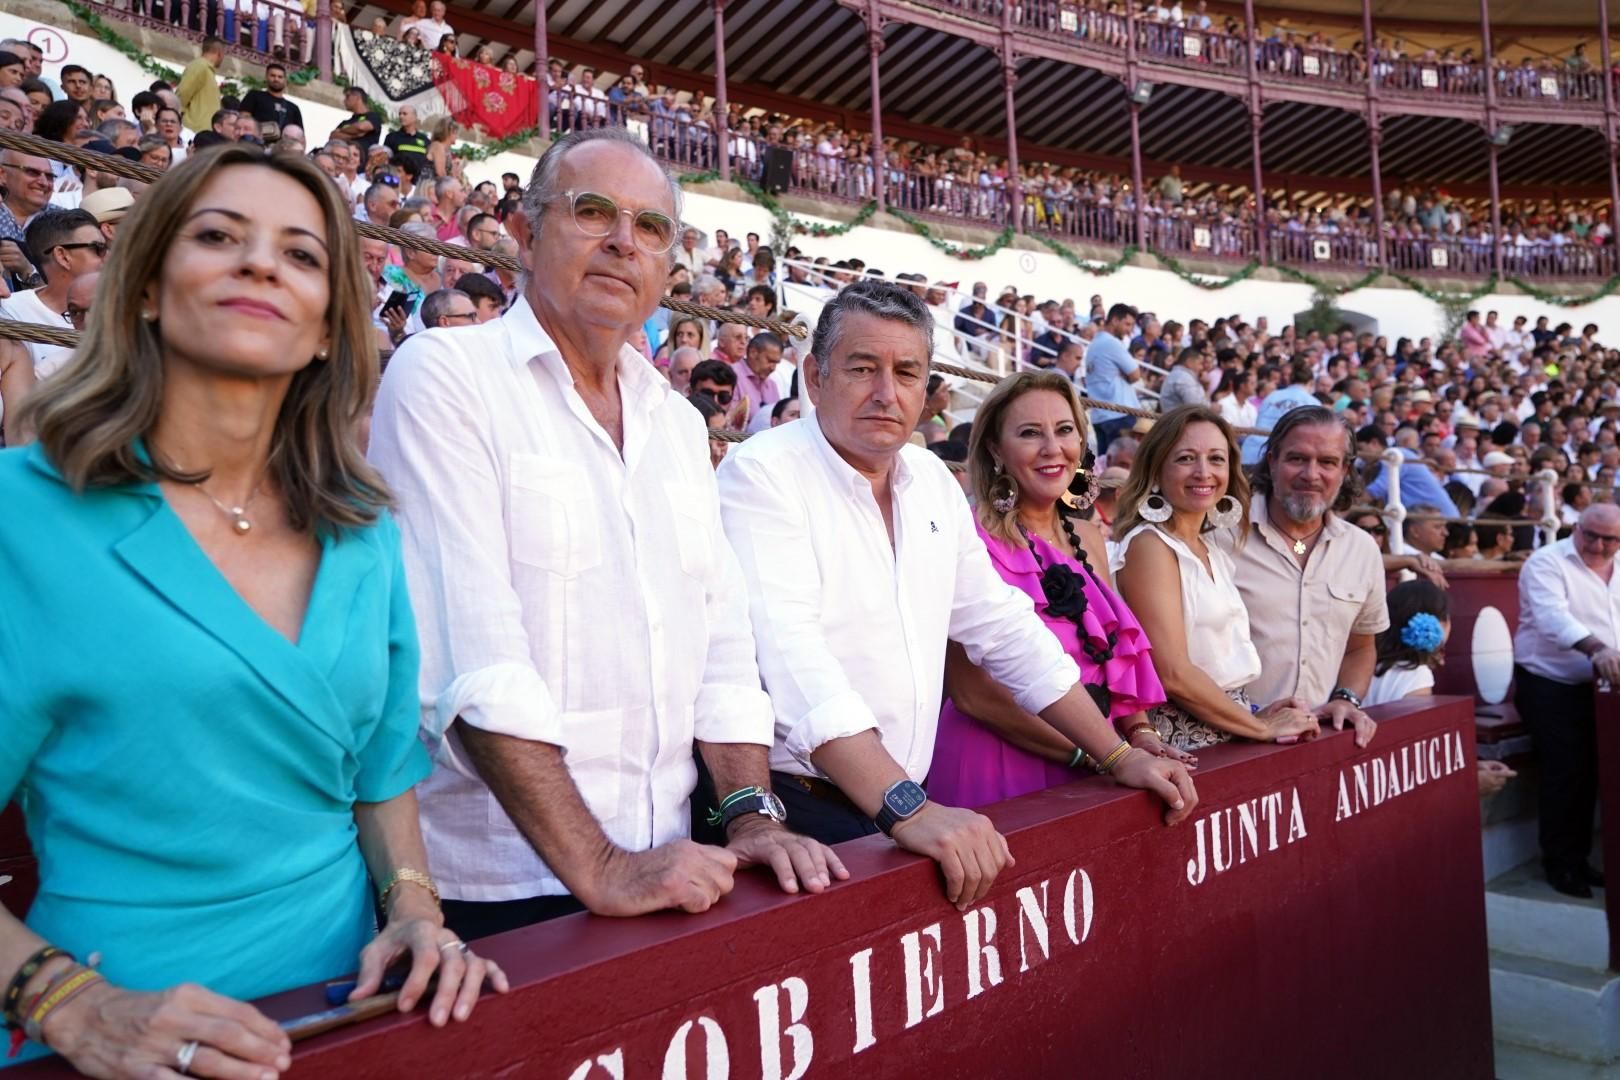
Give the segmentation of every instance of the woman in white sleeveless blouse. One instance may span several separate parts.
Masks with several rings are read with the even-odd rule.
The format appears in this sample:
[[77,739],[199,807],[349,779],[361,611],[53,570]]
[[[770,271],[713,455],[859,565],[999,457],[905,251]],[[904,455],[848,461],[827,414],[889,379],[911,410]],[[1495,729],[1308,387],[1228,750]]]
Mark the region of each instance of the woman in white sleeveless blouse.
[[1148,713],[1165,743],[1187,751],[1240,737],[1263,741],[1290,741],[1318,734],[1317,719],[1302,702],[1290,698],[1260,706],[1249,701],[1243,688],[1260,673],[1260,659],[1250,638],[1248,616],[1235,584],[1230,556],[1203,538],[1212,528],[1236,528],[1247,534],[1248,487],[1238,464],[1240,455],[1230,425],[1212,408],[1189,404],[1159,417],[1141,444],[1117,503],[1114,534],[1119,543],[1112,560],[1119,592],[1139,618],[1153,645],[1154,663],[1170,702]]

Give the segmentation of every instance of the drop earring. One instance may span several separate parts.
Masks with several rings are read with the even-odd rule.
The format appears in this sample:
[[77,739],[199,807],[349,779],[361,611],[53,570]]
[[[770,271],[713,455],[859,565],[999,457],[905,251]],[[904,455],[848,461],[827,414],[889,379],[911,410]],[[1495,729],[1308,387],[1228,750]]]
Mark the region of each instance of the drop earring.
[[1001,514],[1011,513],[1017,506],[1018,496],[1017,486],[1010,476],[1005,474],[1001,465],[998,462],[995,468],[996,477],[991,486],[992,506]]
[[1236,526],[1241,518],[1242,506],[1232,495],[1228,494],[1222,496],[1217,502],[1213,510],[1206,515],[1207,520],[1214,528],[1221,529],[1230,528]]
[[1094,504],[1100,492],[1100,483],[1094,471],[1082,468],[1077,471],[1068,488],[1066,501],[1077,510],[1086,510]]
[[1138,514],[1143,520],[1156,524],[1162,523],[1170,519],[1173,513],[1173,509],[1161,493],[1159,485],[1155,483],[1147,497],[1143,500],[1138,510]]

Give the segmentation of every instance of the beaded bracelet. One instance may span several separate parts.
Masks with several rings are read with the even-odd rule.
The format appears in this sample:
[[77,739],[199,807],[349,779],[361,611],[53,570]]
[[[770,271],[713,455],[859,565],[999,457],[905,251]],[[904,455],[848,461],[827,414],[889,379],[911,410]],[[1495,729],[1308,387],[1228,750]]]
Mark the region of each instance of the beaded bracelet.
[[41,1031],[43,1023],[48,1015],[97,983],[105,981],[101,973],[85,968],[79,970],[56,986],[33,1007],[24,1023],[24,1032],[29,1040],[45,1045]]
[[6,1030],[16,1030],[22,1023],[17,1007],[24,987],[45,964],[57,956],[64,956],[71,960],[75,959],[71,955],[53,946],[45,945],[29,957],[19,968],[8,985],[4,995],[3,1007],[0,1011]]

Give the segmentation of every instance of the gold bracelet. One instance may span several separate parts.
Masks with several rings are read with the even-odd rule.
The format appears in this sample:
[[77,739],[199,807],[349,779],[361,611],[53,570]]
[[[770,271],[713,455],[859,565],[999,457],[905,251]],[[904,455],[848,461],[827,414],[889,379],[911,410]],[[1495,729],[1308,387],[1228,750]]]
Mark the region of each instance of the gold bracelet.
[[418,885],[428,891],[436,905],[440,904],[440,895],[433,878],[427,873],[408,867],[402,867],[395,870],[385,886],[379,891],[379,905],[386,915],[388,911],[388,899],[390,894],[398,885],[406,883]]
[[1158,738],[1158,732],[1155,726],[1150,723],[1144,722],[1136,725],[1128,730],[1125,737],[1127,741],[1140,731],[1145,731]]
[[1116,763],[1133,749],[1127,741],[1122,741],[1103,759],[1094,766],[1096,771],[1100,774],[1108,774]]

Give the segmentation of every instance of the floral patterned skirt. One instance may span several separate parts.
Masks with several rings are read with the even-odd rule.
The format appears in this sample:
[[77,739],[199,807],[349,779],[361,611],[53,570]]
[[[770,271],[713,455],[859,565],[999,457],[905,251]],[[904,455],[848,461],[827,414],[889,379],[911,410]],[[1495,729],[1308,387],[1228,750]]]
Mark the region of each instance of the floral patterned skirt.
[[[1234,736],[1223,730],[1213,727],[1194,717],[1175,704],[1167,703],[1148,709],[1147,716],[1166,745],[1185,751],[1192,751],[1233,740]],[[1247,711],[1250,707],[1250,702],[1243,687],[1225,692],[1231,699]]]

